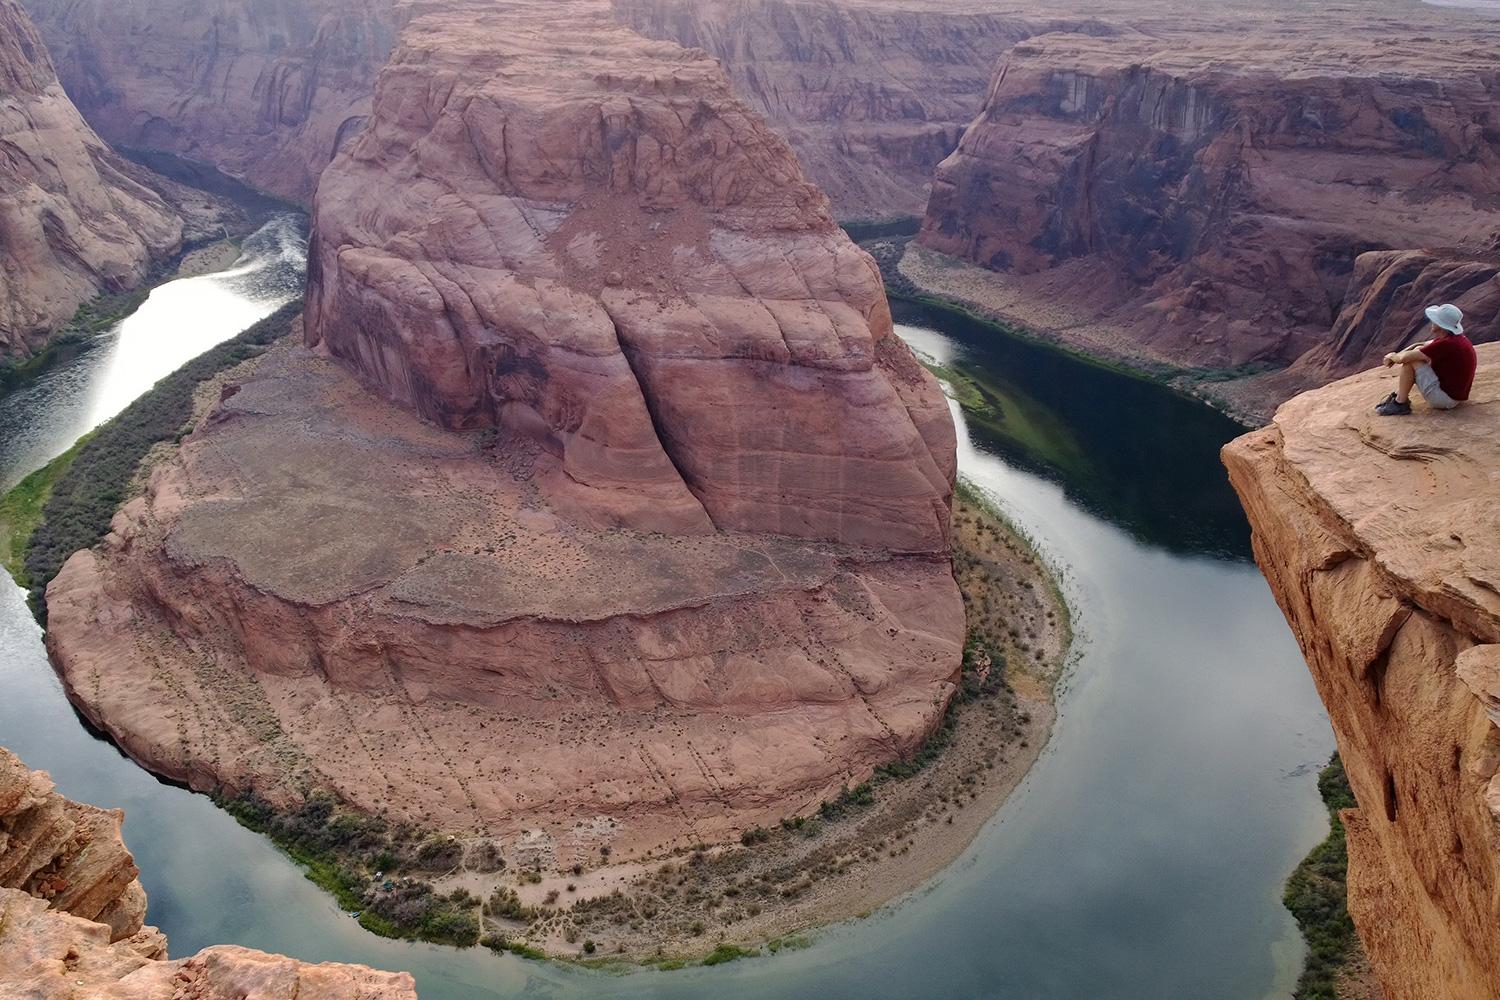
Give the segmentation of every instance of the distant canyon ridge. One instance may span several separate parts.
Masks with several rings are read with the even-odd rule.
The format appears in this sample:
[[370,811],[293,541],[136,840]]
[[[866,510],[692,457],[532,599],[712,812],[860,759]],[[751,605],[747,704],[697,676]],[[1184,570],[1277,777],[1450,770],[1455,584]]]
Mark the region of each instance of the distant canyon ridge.
[[[1500,28],[1481,12],[1396,0],[1348,10],[1286,3],[1226,3],[1201,16],[1152,0],[1024,6],[1002,12],[971,0],[613,0],[613,18],[643,35],[702,50],[719,62],[739,97],[781,133],[844,221],[920,217],[919,245],[991,272],[1000,317],[1137,364],[1178,368],[1244,384],[1245,409],[1258,413],[1293,392],[1367,366],[1418,332],[1417,305],[1438,297],[1465,307],[1478,341],[1500,334],[1492,315],[1500,305],[1494,67]],[[29,3],[70,97],[101,136],[123,147],[165,149],[213,164],[266,190],[309,205],[324,167],[367,123],[375,80],[402,26],[440,2],[373,0],[289,6],[269,0],[33,0]]]

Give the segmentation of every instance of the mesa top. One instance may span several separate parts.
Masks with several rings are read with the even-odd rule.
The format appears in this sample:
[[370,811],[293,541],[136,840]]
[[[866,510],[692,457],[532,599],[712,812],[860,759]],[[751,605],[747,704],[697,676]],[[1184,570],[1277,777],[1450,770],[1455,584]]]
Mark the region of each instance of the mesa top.
[[1466,336],[1459,334],[1436,339],[1425,344],[1419,348],[1427,357],[1443,391],[1455,401],[1463,401],[1468,399],[1477,368],[1477,356],[1474,346]]

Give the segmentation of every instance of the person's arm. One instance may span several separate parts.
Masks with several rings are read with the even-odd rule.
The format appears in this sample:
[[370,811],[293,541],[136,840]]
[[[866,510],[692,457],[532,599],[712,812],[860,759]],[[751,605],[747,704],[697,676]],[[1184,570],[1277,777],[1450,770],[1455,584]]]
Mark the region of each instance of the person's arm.
[[1396,365],[1409,363],[1418,364],[1430,364],[1430,359],[1427,354],[1422,351],[1422,345],[1399,352],[1388,353],[1384,358],[1384,364],[1388,367]]

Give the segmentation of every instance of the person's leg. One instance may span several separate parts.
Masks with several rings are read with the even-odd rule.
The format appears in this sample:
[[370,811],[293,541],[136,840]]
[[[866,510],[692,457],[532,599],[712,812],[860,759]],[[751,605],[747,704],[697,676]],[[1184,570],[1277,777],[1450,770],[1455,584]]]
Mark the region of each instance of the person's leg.
[[1439,410],[1447,410],[1452,409],[1458,405],[1442,388],[1436,373],[1429,365],[1420,365],[1415,372],[1415,387],[1423,396],[1431,408]]
[[1398,388],[1396,395],[1397,402],[1405,404],[1409,402],[1409,395],[1416,381],[1416,365],[1410,362],[1401,364],[1399,373]]

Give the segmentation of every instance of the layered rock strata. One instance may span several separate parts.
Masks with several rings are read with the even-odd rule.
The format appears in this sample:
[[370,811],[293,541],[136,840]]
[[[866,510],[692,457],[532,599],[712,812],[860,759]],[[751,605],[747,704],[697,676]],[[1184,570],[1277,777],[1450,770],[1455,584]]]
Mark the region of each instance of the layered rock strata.
[[145,280],[153,259],[176,250],[182,238],[182,222],[160,196],[133,178],[129,169],[89,128],[62,89],[38,33],[17,0],[0,0],[0,161],[0,240],[5,259],[0,271],[0,359],[26,355],[40,348],[57,328],[73,317],[78,307],[101,292],[124,292]]
[[1435,413],[1419,403],[1410,419],[1379,418],[1371,407],[1389,387],[1391,376],[1373,371],[1295,398],[1280,408],[1272,425],[1231,443],[1223,457],[1253,525],[1255,554],[1302,648],[1329,714],[1359,808],[1343,813],[1349,848],[1349,908],[1388,1000],[1491,998],[1500,976],[1500,618],[1500,376],[1500,346],[1480,348],[1481,370],[1470,402],[1451,413]]
[[1386,353],[1402,349],[1431,335],[1422,308],[1432,303],[1453,302],[1465,312],[1465,333],[1476,342],[1500,341],[1500,255],[1493,248],[1476,252],[1453,250],[1396,250],[1368,252],[1357,257],[1345,299],[1329,338],[1298,360],[1295,369],[1323,380],[1378,365]]
[[996,61],[1016,41],[1041,32],[1078,29],[1108,32],[1104,25],[1081,18],[1052,17],[1040,10],[1028,15],[966,0],[844,0],[834,3],[803,0],[613,0],[617,17],[643,34],[702,49],[719,60],[739,96],[766,117],[791,144],[813,180],[828,194],[839,218],[870,219],[923,214],[935,166],[954,149],[962,133],[980,110]]
[[410,22],[379,84],[371,124],[327,172],[317,196],[306,321],[308,351],[287,346],[220,402],[121,515],[102,549],[75,555],[48,590],[49,644],[71,694],[86,714],[148,766],[202,788],[252,789],[283,803],[319,786],[355,805],[437,828],[548,840],[559,859],[584,859],[603,842],[619,857],[725,837],[813,807],[882,763],[913,752],[939,721],[956,683],[965,623],[947,552],[955,434],[940,389],[895,336],[874,262],[845,238],[784,142],[740,103],[710,59],[616,26],[605,3],[580,1],[432,9]]
[[[1490,125],[1497,84],[1491,71],[1500,33],[1494,22],[1395,4],[1359,13],[1359,25],[1341,13],[1275,8],[1250,16],[1230,5],[1217,25],[1124,14],[1134,29],[1109,38],[1057,33],[1021,41],[1000,63],[984,109],[937,175],[920,243],[995,270],[1020,293],[1019,320],[1049,317],[1062,301],[1079,336],[1160,361],[1199,368],[1230,369],[1256,362],[1288,364],[1316,347],[1327,353],[1327,332],[1344,306],[1359,255],[1372,250],[1452,246],[1474,253],[1500,232],[1496,133]],[[1337,347],[1340,375],[1366,360]]]
[[167,961],[165,939],[154,927],[142,927],[147,902],[133,860],[120,839],[121,812],[75,803],[56,793],[46,773],[29,771],[12,753],[0,747],[0,996],[45,998],[86,996],[122,1000],[239,1000],[285,1000],[313,996],[330,1000],[415,1000],[411,976],[336,964],[312,965],[239,947],[211,947],[185,960]]
[[28,0],[52,52],[65,88],[97,131],[115,145],[172,152],[216,166],[255,187],[304,204],[309,203],[321,171],[365,122],[376,75],[392,49],[398,20],[395,0],[316,0],[312,3],[260,0]]
[[31,772],[15,755],[0,747],[0,888],[18,890],[42,899],[53,908],[107,926],[111,942],[131,937],[141,932],[145,909],[145,895],[133,860],[120,838],[121,813],[72,802],[59,795],[44,772]]

